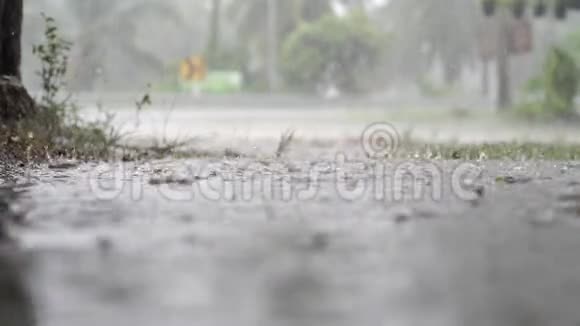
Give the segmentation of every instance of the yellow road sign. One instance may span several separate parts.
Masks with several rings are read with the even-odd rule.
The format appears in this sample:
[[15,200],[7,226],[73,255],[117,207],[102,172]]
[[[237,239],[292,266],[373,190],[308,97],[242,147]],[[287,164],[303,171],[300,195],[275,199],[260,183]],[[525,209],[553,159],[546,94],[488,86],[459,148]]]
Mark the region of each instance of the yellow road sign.
[[200,56],[192,56],[181,61],[180,67],[180,77],[185,81],[201,81],[205,79],[207,74],[207,68],[204,59]]

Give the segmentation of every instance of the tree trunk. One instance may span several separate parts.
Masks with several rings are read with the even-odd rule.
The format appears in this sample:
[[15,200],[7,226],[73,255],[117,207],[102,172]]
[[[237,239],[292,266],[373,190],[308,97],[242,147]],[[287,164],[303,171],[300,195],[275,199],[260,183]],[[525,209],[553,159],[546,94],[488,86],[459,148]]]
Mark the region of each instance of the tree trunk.
[[506,8],[501,8],[501,9],[496,18],[499,19],[498,28],[497,67],[498,88],[497,101],[497,110],[506,110],[510,108],[512,104],[511,92],[510,65],[510,57],[509,44],[510,40],[509,35],[510,31],[509,20],[509,14]]
[[2,76],[0,79],[0,124],[8,126],[19,120],[31,116],[35,111],[36,106],[34,101],[25,88],[19,81],[18,78]]
[[21,37],[23,10],[23,0],[0,0],[0,124],[5,125],[9,125],[14,122],[30,115],[35,111],[35,103],[26,90],[20,81],[21,47]]
[[213,0],[212,3],[211,19],[210,24],[210,33],[207,50],[207,61],[211,64],[209,65],[219,64],[220,48],[221,22],[221,0]]
[[5,76],[12,76],[20,79],[21,47],[21,38],[23,11],[23,0],[0,0],[0,75]]

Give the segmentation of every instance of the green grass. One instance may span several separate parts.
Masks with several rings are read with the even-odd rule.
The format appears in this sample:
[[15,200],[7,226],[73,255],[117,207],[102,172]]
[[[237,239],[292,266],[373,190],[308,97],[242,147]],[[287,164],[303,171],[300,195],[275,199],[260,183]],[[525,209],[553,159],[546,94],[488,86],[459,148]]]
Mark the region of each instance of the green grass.
[[4,162],[15,161],[22,161],[37,162],[62,157],[86,160],[106,160],[111,158],[122,136],[112,125],[112,116],[93,122],[82,121],[70,107],[49,107],[38,104],[36,114],[19,121],[13,125],[0,127],[0,157]]
[[415,158],[455,160],[476,160],[480,159],[495,160],[580,160],[580,145],[574,144],[556,144],[507,142],[503,143],[463,144],[428,144],[409,141],[405,141],[397,153],[396,157],[409,158],[415,157]]

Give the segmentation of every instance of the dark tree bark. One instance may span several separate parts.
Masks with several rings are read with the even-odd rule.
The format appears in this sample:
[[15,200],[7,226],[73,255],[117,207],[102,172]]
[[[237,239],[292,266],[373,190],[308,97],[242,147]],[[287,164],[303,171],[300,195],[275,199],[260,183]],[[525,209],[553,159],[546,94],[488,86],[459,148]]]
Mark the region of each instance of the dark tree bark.
[[20,71],[21,61],[21,38],[23,14],[23,0],[0,0],[0,124],[7,125],[31,115],[35,110],[35,103],[21,83],[21,75]]
[[21,38],[23,14],[23,0],[0,0],[0,75],[8,76],[12,76],[20,79],[21,51]]
[[0,124],[9,125],[15,122],[31,116],[35,111],[35,103],[25,88],[17,78],[12,76],[0,76]]
[[3,326],[32,326],[37,325],[36,314],[32,296],[24,275],[26,275],[25,260],[13,254],[8,254],[9,245],[7,243],[0,253],[0,319]]

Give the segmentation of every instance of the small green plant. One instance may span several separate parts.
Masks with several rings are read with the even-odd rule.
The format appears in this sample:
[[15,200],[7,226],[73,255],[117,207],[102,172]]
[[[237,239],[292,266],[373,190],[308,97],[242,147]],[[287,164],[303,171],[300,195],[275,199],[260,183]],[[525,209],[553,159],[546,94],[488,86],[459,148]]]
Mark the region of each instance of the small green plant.
[[[54,19],[42,14],[45,24],[45,30],[44,35],[45,39],[45,43],[33,46],[33,54],[40,60],[41,68],[37,73],[41,80],[43,92],[40,105],[50,107],[61,107],[66,106],[66,103],[57,103],[57,97],[62,90],[67,85],[65,80],[67,72],[69,57],[69,53],[73,44],[60,36],[58,28]],[[68,100],[67,97],[63,102]]]
[[75,156],[86,159],[102,159],[111,154],[115,144],[120,140],[121,134],[112,125],[113,116],[109,115],[95,121],[85,121],[78,115],[78,107],[70,95],[66,93],[66,81],[70,51],[72,47],[72,43],[62,37],[55,20],[43,14],[45,25],[44,42],[33,47],[33,53],[39,60],[41,65],[37,75],[41,78],[42,94],[37,103],[38,111],[34,117],[22,121],[17,129],[13,131],[19,141],[19,146],[14,147],[14,156],[18,157],[18,150],[24,150],[31,156],[37,159],[52,158],[60,156]]
[[[114,114],[100,111],[103,115],[101,118],[89,121],[81,118],[77,104],[66,91],[67,65],[72,43],[63,38],[54,19],[43,14],[46,28],[44,43],[33,46],[33,52],[40,61],[41,67],[37,74],[41,78],[42,88],[41,98],[37,100],[37,108],[34,115],[21,121],[12,129],[0,128],[0,159],[18,161],[41,161],[57,159],[105,160],[119,158],[126,160],[144,157],[158,157],[177,154],[179,148],[186,146],[186,142],[171,142],[165,139],[148,147],[132,147],[122,143],[126,135],[114,126]],[[152,103],[148,88],[147,92],[135,101],[137,114]]]

